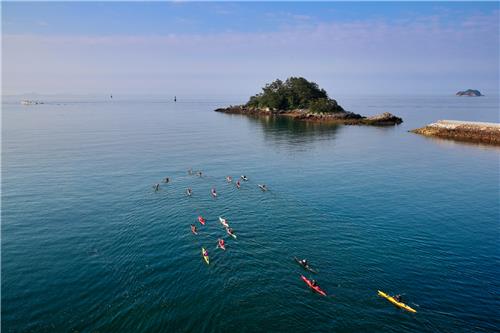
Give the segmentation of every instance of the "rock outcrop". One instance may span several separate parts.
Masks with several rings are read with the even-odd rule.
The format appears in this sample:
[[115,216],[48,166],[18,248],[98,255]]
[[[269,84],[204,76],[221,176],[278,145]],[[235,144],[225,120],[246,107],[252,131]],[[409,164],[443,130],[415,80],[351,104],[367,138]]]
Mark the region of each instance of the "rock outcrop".
[[390,113],[386,112],[382,113],[382,114],[366,118],[365,121],[371,125],[374,125],[381,126],[399,124],[403,122],[402,118],[400,118]]
[[385,113],[370,117],[365,117],[359,114],[347,111],[335,112],[326,112],[322,113],[312,112],[307,109],[283,110],[272,110],[268,108],[264,109],[246,107],[246,106],[241,105],[239,106],[231,106],[227,108],[219,108],[214,111],[231,114],[238,114],[260,116],[258,115],[267,116],[284,116],[293,118],[298,120],[305,121],[322,122],[335,123],[349,125],[362,125],[385,126],[390,126],[400,124],[404,120],[389,113]]

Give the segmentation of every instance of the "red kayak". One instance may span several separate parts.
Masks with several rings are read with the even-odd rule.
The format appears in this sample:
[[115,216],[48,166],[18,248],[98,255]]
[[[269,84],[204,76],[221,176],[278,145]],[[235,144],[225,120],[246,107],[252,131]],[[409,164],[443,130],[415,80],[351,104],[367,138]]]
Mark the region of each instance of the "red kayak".
[[301,276],[302,280],[312,289],[318,293],[324,296],[327,296],[326,292],[325,292],[318,286],[314,286],[313,287],[312,282],[302,275]]
[[198,216],[198,221],[201,223],[199,224],[205,225],[206,220],[201,216]]
[[225,247],[225,243],[223,239],[219,239],[218,243],[218,247],[222,249],[223,250],[227,249]]

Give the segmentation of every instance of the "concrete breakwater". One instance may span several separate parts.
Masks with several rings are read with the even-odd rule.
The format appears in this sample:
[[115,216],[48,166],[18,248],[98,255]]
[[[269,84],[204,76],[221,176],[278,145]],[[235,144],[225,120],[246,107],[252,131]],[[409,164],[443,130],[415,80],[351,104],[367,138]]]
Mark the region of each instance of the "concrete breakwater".
[[467,121],[445,120],[439,120],[439,121],[417,129],[411,130],[410,132],[427,136],[436,137],[468,142],[488,144],[500,146],[500,124],[498,123],[477,122]]

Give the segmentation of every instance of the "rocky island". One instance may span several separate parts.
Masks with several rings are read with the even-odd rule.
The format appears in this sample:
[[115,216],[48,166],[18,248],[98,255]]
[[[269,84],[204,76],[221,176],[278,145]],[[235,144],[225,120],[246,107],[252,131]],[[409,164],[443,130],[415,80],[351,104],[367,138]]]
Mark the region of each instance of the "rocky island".
[[442,120],[428,125],[411,131],[411,132],[427,136],[435,137],[475,143],[480,143],[500,146],[500,124],[496,123],[474,122],[448,120]]
[[283,82],[278,79],[262,88],[262,93],[252,96],[246,104],[217,109],[214,111],[232,114],[238,114],[258,116],[284,116],[299,120],[306,121],[324,122],[351,125],[363,125],[386,126],[396,125],[402,123],[402,119],[389,113],[385,113],[371,117],[367,117],[351,112],[345,110],[338,104],[336,100],[330,98],[324,89],[320,89],[316,83],[307,80],[301,77],[292,77]]
[[474,97],[485,96],[481,94],[479,90],[469,89],[468,89],[464,91],[460,91],[455,94],[458,96],[465,96]]

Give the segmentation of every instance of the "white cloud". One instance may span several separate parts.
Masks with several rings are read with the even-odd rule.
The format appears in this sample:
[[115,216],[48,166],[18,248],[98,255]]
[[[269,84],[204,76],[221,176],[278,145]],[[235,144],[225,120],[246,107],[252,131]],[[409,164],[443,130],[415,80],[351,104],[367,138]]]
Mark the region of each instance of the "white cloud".
[[[76,92],[99,91],[109,87],[126,92],[145,90],[157,92],[172,89],[192,92],[194,88],[208,92],[222,90],[246,92],[265,81],[292,75],[301,75],[323,82],[324,86],[342,87],[347,93],[362,89],[377,89],[381,79],[397,90],[412,90],[411,77],[420,85],[422,77],[430,78],[428,85],[441,89],[458,77],[483,77],[490,85],[499,83],[492,73],[498,73],[498,21],[495,16],[480,17],[472,16],[461,24],[453,25],[443,23],[439,16],[428,16],[409,21],[392,23],[381,21],[357,21],[346,23],[337,22],[289,26],[277,32],[259,33],[230,32],[203,34],[181,34],[134,36],[62,36],[4,35],[3,48],[4,90],[10,92],[36,91],[49,92],[72,89]],[[401,86],[399,78],[404,78],[407,86]]]

